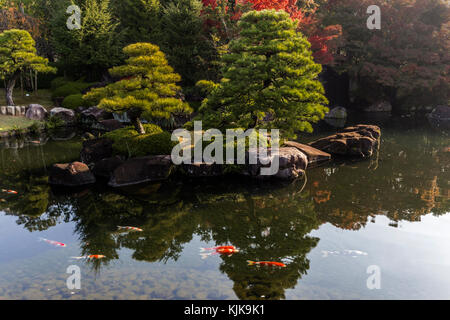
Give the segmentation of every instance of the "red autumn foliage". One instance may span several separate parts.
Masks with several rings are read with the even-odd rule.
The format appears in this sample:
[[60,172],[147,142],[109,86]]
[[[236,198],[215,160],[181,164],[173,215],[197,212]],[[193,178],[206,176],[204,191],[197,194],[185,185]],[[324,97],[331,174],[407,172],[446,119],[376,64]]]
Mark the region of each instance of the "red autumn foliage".
[[[299,31],[306,35],[311,44],[311,48],[314,55],[315,61],[321,64],[333,64],[333,55],[332,50],[335,46],[333,40],[337,39],[341,34],[341,27],[337,25],[322,27],[320,19],[316,13],[316,8],[311,10],[305,11],[299,8],[298,0],[202,0],[204,7],[214,11],[219,7],[220,2],[226,1],[224,8],[232,21],[237,21],[246,9],[261,10],[270,9],[283,10],[290,14],[292,19],[298,21],[298,27]],[[207,19],[207,25],[218,27],[220,22]],[[310,3],[315,3],[311,0]]]
[[13,7],[8,8],[0,9],[0,32],[11,29],[19,29],[28,31],[35,40],[40,34],[39,21],[36,19],[28,15]]

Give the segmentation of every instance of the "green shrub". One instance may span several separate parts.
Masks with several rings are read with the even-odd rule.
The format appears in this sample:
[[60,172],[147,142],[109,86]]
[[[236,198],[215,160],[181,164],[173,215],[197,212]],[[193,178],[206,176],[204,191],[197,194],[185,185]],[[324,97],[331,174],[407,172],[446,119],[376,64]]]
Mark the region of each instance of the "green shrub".
[[50,116],[48,120],[45,123],[45,127],[48,131],[49,130],[55,129],[60,127],[65,126],[65,122],[60,117],[56,116]]
[[62,107],[70,109],[75,109],[78,107],[82,106],[86,107],[90,107],[93,105],[86,101],[82,98],[84,96],[80,93],[76,94],[70,95],[65,98],[62,103]]
[[81,94],[83,90],[90,86],[91,85],[90,83],[80,82],[68,82],[66,83],[52,91],[52,99],[59,97],[66,97],[70,95]]
[[113,140],[113,149],[115,153],[131,157],[137,157],[151,155],[164,155],[171,154],[172,149],[177,143],[171,140],[171,134],[162,130],[159,126],[152,124],[143,124],[147,134],[141,135],[140,136],[133,126],[131,126],[120,129],[104,134],[104,137]]
[[53,91],[62,86],[70,82],[71,81],[64,77],[55,77],[51,82],[51,90]]

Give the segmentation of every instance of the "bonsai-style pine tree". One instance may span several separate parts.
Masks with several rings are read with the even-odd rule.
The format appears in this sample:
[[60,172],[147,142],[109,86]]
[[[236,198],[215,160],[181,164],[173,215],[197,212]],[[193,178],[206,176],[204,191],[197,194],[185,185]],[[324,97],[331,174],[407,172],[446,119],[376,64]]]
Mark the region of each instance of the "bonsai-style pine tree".
[[181,77],[173,71],[173,68],[169,66],[164,54],[160,51],[158,46],[148,43],[138,43],[127,46],[123,50],[128,57],[125,65],[114,67],[109,70],[110,74],[114,77],[122,79],[103,88],[96,88],[87,93],[84,98],[98,104],[98,107],[113,112],[120,113],[127,112],[130,119],[139,134],[145,134],[145,130],[140,120],[142,118],[151,121],[155,119],[170,118],[173,114],[189,113],[193,111],[188,104],[175,97],[180,88],[176,83],[180,81]]
[[32,70],[43,73],[56,72],[53,67],[48,66],[48,60],[36,54],[35,42],[29,33],[24,30],[13,29],[5,31],[0,34],[0,76],[6,81],[6,103],[11,106],[14,106],[13,95],[13,90],[17,80],[22,72],[29,70]]
[[322,85],[317,79],[322,67],[314,62],[308,40],[300,33],[296,31],[296,24],[285,11],[265,10],[262,11],[251,11],[243,15],[239,23],[240,30],[240,36],[230,43],[230,53],[223,56],[224,68],[223,73],[224,77],[218,85],[212,86],[208,98],[203,101],[201,109],[203,118],[208,126],[219,128],[230,127],[279,129],[285,138],[296,138],[295,131],[312,131],[311,123],[320,120],[328,110],[325,106],[328,102],[324,95],[324,89]]

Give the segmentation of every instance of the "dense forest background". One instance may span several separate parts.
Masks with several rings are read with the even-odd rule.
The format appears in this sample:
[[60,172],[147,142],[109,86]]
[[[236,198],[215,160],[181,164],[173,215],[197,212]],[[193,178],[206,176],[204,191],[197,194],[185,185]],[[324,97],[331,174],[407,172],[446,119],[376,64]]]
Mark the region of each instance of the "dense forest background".
[[[48,88],[55,77],[63,77],[76,81],[109,83],[113,80],[107,69],[123,64],[125,57],[121,48],[136,42],[149,42],[157,45],[166,56],[170,65],[181,77],[181,84],[186,101],[199,102],[204,98],[204,94],[195,84],[201,80],[219,81],[222,77],[221,55],[228,52],[230,42],[240,36],[238,22],[243,13],[253,10],[273,9],[286,11],[297,24],[297,31],[306,36],[310,43],[315,62],[324,66],[320,78],[324,85],[331,106],[342,105],[356,110],[380,101],[387,101],[392,104],[394,111],[402,112],[424,107],[448,103],[449,96],[450,44],[450,9],[447,1],[437,0],[207,0],[0,0],[0,31],[16,28],[27,30],[35,40],[38,54],[48,59],[51,65],[57,68],[57,74],[39,75],[39,87]],[[73,30],[67,29],[67,21],[71,14],[66,11],[72,3],[81,7],[81,28]],[[372,30],[367,28],[367,20],[370,15],[366,9],[371,5],[378,5],[381,10],[381,28]]]

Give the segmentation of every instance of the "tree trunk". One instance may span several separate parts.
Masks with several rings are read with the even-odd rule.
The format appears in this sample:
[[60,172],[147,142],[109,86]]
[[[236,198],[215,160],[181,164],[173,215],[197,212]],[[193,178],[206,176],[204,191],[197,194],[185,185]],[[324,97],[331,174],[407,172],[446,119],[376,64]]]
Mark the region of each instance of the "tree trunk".
[[35,73],[35,86],[34,84],[35,91],[35,95],[37,98],[38,94],[38,76],[37,78],[38,74],[36,70]]
[[131,122],[135,128],[137,132],[141,135],[145,134],[146,133],[144,128],[139,118],[142,112],[138,109],[132,109],[127,112],[128,116],[129,117]]
[[132,123],[134,126],[136,130],[140,135],[144,135],[146,133],[144,128],[139,118],[137,116],[135,119],[131,119]]
[[6,94],[6,102],[8,106],[13,106],[15,105],[13,99],[13,92],[15,85],[17,79],[19,75],[19,73],[15,73],[7,82],[6,89],[5,88]]

